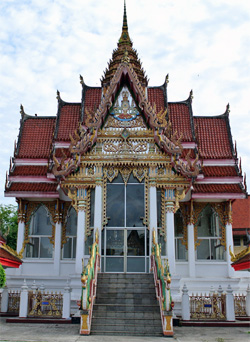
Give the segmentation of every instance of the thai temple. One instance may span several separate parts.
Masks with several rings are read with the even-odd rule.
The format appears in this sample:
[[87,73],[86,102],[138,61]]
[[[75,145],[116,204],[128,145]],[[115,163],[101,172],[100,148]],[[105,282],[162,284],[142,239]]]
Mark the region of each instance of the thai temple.
[[[5,197],[15,197],[18,204],[18,230],[17,253],[23,262],[19,269],[7,269],[7,282],[9,288],[21,287],[25,278],[28,285],[37,284],[56,291],[62,291],[67,281],[71,288],[72,313],[76,312],[73,304],[81,298],[82,288],[81,275],[89,260],[92,243],[97,243],[100,257],[100,276],[111,284],[124,276],[128,285],[130,276],[136,275],[138,282],[152,272],[151,258],[156,243],[159,247],[162,265],[166,266],[171,276],[171,295],[174,302],[173,317],[181,316],[182,291],[184,284],[190,292],[209,292],[212,285],[216,290],[219,285],[224,289],[229,285],[235,290],[246,290],[249,279],[246,272],[236,272],[231,265],[233,252],[232,215],[232,203],[237,199],[247,198],[246,184],[232,136],[229,119],[229,104],[223,114],[215,116],[200,116],[193,112],[192,105],[193,95],[191,91],[187,99],[172,103],[168,96],[169,79],[167,74],[162,85],[149,86],[147,77],[129,34],[125,5],[122,32],[98,87],[89,87],[80,75],[82,95],[77,103],[65,102],[57,91],[58,110],[56,116],[27,115],[21,105],[20,130],[6,181]],[[97,291],[102,286],[102,282],[97,283]]]

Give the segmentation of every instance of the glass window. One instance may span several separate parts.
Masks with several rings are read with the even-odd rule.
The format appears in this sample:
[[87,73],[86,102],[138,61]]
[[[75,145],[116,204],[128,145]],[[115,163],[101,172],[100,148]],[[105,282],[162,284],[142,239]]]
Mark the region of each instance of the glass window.
[[125,185],[119,173],[117,178],[111,183],[107,183],[107,190],[106,213],[108,221],[107,227],[143,227],[143,218],[145,214],[144,205],[145,198],[144,189],[144,182],[140,182],[131,174],[127,185]]
[[211,205],[207,205],[203,210],[199,217],[198,222],[198,240],[200,240],[200,244],[197,247],[197,260],[224,260],[224,248],[221,244],[221,235],[222,227],[219,216],[213,209]]
[[182,242],[183,242],[183,237],[184,223],[182,214],[180,209],[178,209],[174,216],[175,234],[175,254],[176,260],[186,260],[187,258],[187,254],[186,249]]
[[46,208],[42,205],[33,213],[30,220],[29,229],[29,242],[26,246],[26,258],[53,258],[53,246],[50,241],[50,238],[52,234],[52,225],[51,221],[50,216]]
[[69,211],[67,216],[66,231],[67,242],[64,244],[63,249],[63,258],[72,259],[76,258],[76,245],[77,225],[77,215],[76,211],[72,206]]
[[126,226],[129,227],[141,227],[143,226],[144,208],[144,188],[143,184],[129,184],[127,185],[126,194]]
[[241,246],[241,237],[239,236],[235,236],[233,237],[234,245],[235,246]]

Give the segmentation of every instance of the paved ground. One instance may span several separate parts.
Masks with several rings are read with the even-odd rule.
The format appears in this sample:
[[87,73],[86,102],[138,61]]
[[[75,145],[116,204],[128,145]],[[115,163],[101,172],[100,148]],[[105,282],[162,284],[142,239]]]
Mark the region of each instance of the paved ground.
[[0,342],[12,341],[17,342],[88,342],[134,342],[144,342],[155,341],[162,342],[168,340],[168,341],[187,342],[250,342],[250,328],[228,327],[223,328],[205,327],[174,327],[175,334],[173,339],[169,338],[137,337],[129,336],[125,337],[113,336],[79,336],[79,324],[73,324],[58,325],[54,324],[49,325],[41,324],[23,324],[5,323],[5,318],[0,318]]

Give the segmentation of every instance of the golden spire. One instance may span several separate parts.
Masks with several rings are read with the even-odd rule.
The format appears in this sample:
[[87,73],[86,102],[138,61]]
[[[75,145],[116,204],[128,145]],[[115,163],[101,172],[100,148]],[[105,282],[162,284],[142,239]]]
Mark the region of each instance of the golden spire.
[[132,43],[129,36],[128,29],[127,19],[126,8],[126,1],[124,0],[124,11],[123,20],[122,33],[118,43],[118,46],[123,45],[128,45],[132,46]]

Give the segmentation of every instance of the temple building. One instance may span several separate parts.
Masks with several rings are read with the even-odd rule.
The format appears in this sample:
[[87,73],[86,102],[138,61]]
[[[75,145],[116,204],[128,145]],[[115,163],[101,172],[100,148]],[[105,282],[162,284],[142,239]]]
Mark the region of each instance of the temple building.
[[176,314],[180,314],[181,290],[185,283],[190,291],[209,291],[211,286],[224,288],[230,284],[234,290],[246,290],[248,281],[245,273],[235,272],[231,265],[230,245],[233,251],[232,216],[232,203],[237,199],[247,198],[246,184],[232,139],[229,117],[229,104],[223,114],[215,116],[197,116],[192,113],[192,90],[187,99],[173,103],[168,97],[168,75],[161,86],[149,86],[147,77],[129,35],[125,7],[121,35],[98,87],[87,86],[81,76],[82,97],[78,103],[67,103],[57,92],[58,107],[57,116],[33,116],[26,114],[22,105],[19,135],[6,181],[5,197],[15,197],[18,203],[18,231],[17,252],[23,263],[19,268],[7,270],[8,287],[21,287],[24,277],[29,285],[35,280],[37,284],[44,284],[46,289],[61,290],[69,279],[72,292],[72,301],[80,299],[82,263],[86,265],[95,233],[99,231],[99,247],[101,258],[101,272],[106,274],[119,273],[149,274],[153,231],[161,247],[162,260],[168,259],[172,280],[171,287]]

